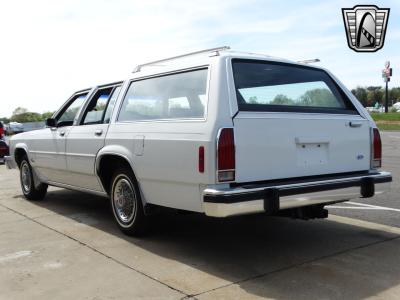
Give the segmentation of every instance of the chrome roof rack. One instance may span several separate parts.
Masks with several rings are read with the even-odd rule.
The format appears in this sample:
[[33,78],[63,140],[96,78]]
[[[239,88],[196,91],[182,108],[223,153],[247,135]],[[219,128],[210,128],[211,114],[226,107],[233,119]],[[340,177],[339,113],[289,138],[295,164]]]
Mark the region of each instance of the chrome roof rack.
[[216,52],[215,56],[216,55],[219,55],[219,51],[229,50],[231,48],[228,46],[223,46],[219,47],[213,48],[197,51],[168,58],[154,61],[143,64],[136,66],[132,73],[135,73],[140,71],[142,67],[147,66],[153,65],[159,63],[177,59],[190,56],[199,54],[203,53]]
[[296,62],[298,63],[302,63],[307,64],[320,62],[320,59],[316,58],[314,59],[309,59],[298,61]]

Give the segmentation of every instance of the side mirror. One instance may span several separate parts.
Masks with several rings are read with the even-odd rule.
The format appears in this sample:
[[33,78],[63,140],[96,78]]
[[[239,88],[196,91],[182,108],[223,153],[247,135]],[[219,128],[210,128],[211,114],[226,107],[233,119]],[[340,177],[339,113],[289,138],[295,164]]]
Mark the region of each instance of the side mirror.
[[47,118],[45,124],[46,122],[46,126],[52,128],[57,127],[57,123],[56,119],[52,118]]

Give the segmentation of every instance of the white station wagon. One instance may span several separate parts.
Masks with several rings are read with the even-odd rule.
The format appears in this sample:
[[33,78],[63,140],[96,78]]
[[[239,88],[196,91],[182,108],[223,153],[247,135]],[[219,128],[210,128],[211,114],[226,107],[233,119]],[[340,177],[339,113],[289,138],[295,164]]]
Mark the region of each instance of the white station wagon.
[[327,217],[325,205],[362,197],[371,197],[389,189],[392,178],[390,173],[377,170],[381,165],[381,142],[379,132],[369,114],[351,93],[328,71],[308,64],[273,58],[265,55],[234,52],[222,47],[193,53],[138,66],[128,80],[78,91],[46,122],[47,128],[17,135],[10,140],[10,157],[5,158],[9,168],[19,167],[22,191],[28,200],[44,199],[48,185],[86,192],[109,197],[113,214],[120,229],[127,234],[138,235],[145,232],[150,214],[162,207],[198,212],[214,217],[225,217],[243,214],[260,213],[306,219]]

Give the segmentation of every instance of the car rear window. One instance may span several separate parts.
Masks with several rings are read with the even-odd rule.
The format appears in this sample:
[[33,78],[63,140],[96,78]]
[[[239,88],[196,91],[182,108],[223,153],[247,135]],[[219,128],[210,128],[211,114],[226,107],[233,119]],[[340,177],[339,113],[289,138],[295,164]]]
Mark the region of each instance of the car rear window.
[[301,66],[283,63],[269,62],[252,60],[234,59],[232,63],[237,98],[239,110],[244,111],[272,111],[285,112],[289,111],[298,112],[332,113],[349,114],[356,114],[357,112],[351,102],[344,93],[330,77],[327,73],[322,70],[311,67]]

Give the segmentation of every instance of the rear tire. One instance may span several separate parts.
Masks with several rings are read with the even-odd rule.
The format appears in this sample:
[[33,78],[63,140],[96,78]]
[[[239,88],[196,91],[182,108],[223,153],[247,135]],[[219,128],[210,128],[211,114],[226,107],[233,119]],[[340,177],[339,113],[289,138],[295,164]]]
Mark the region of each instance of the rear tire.
[[47,184],[40,183],[38,187],[35,186],[33,178],[33,173],[32,168],[26,155],[22,159],[20,165],[20,179],[21,187],[24,197],[29,200],[42,200],[45,196],[47,192],[47,188],[48,188]]
[[111,206],[115,221],[122,232],[131,236],[142,236],[148,231],[148,218],[144,213],[143,205],[138,184],[132,171],[126,167],[119,167],[114,173],[111,181],[110,196]]

